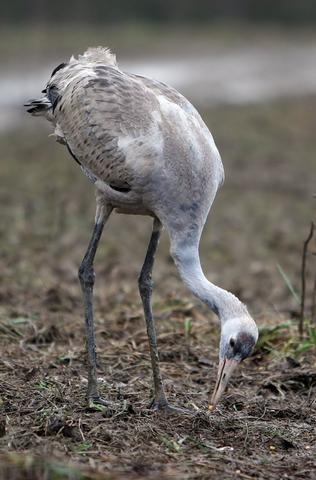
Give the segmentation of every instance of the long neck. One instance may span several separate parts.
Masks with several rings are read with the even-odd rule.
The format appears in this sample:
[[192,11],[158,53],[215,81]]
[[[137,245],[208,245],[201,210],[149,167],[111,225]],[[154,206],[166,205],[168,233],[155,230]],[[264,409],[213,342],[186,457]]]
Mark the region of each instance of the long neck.
[[189,246],[182,242],[182,245],[172,246],[171,253],[183,281],[188,287],[192,293],[205,303],[220,317],[222,324],[228,319],[243,316],[247,311],[246,306],[235,296],[231,293],[219,287],[207,280],[202,270],[199,257],[198,245]]

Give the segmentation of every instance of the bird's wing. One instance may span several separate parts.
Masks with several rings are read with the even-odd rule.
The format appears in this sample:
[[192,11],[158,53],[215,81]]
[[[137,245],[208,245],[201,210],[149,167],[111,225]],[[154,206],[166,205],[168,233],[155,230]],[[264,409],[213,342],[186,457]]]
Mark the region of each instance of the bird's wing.
[[130,183],[132,172],[130,164],[132,159],[126,159],[127,145],[131,147],[127,150],[134,153],[131,156],[148,158],[157,154],[157,144],[153,135],[155,127],[155,119],[152,113],[159,108],[158,101],[153,91],[148,88],[140,79],[122,72],[116,68],[108,65],[95,65],[83,74],[78,73],[78,69],[73,73],[73,80],[67,68],[59,72],[57,78],[53,79],[48,87],[48,91],[53,93],[54,116],[57,122],[58,134],[63,136],[70,151],[80,164],[98,178],[122,188]]
[[153,92],[156,97],[162,96],[172,103],[173,103],[182,108],[185,112],[189,113],[194,116],[199,115],[197,111],[189,101],[180,93],[174,88],[160,81],[156,80],[150,78],[135,74],[130,74],[130,77],[138,81],[148,89]]

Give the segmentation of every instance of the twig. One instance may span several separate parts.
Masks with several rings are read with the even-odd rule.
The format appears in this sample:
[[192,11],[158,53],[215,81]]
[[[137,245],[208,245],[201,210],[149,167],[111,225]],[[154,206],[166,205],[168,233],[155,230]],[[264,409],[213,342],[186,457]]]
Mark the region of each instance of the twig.
[[81,417],[79,417],[78,423],[78,427],[80,434],[82,438],[82,441],[85,442],[85,437],[82,430],[81,425]]
[[311,316],[311,322],[316,324],[316,275],[315,273],[314,282],[312,295],[312,299]]
[[243,445],[244,449],[246,449],[248,441],[249,434],[248,425],[249,424],[245,423],[246,429],[246,433]]
[[314,224],[315,223],[311,222],[310,230],[308,235],[303,245],[302,259],[301,276],[301,306],[299,324],[299,333],[301,340],[303,336],[304,323],[305,311],[305,306],[306,284],[306,259],[309,242],[310,242],[313,236],[314,232]]

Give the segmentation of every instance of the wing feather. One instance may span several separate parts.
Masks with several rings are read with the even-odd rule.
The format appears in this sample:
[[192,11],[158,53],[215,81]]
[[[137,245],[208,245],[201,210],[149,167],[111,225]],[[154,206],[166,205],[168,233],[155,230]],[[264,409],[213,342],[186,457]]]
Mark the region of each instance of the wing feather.
[[[132,181],[133,169],[126,157],[128,152],[120,145],[129,143],[130,149],[142,146],[144,151],[137,153],[148,156],[154,154],[151,150],[155,150],[150,134],[153,122],[152,112],[158,108],[156,96],[135,77],[130,76],[113,67],[104,65],[93,68],[93,74],[76,77],[73,81],[69,81],[63,91],[59,90],[59,99],[54,113],[58,126],[63,132],[66,141],[77,160],[99,178],[118,187],[123,187]],[[62,87],[62,76],[59,82]]]

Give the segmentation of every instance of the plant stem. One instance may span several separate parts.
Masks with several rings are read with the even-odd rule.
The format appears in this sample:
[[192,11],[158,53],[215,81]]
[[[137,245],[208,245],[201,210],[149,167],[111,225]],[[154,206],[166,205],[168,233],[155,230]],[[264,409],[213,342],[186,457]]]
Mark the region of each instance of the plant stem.
[[311,322],[316,324],[316,275],[315,275],[313,288],[312,297],[311,318]]
[[303,247],[302,256],[301,279],[301,305],[299,323],[299,335],[302,340],[304,327],[305,309],[306,284],[306,260],[309,242],[310,242],[313,236],[314,232],[314,224],[315,223],[311,222],[309,234],[304,242]]

